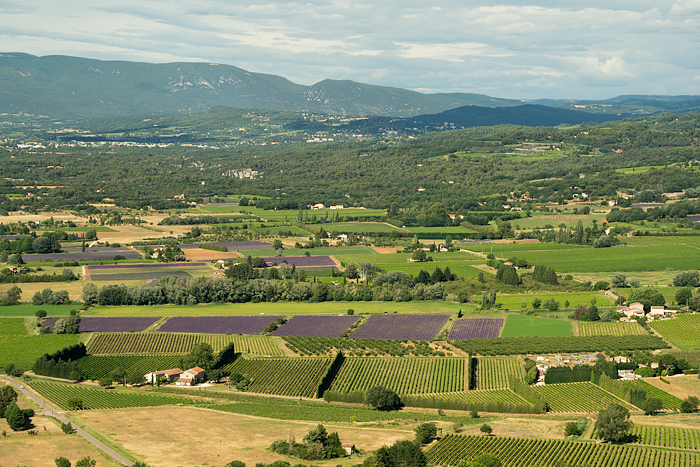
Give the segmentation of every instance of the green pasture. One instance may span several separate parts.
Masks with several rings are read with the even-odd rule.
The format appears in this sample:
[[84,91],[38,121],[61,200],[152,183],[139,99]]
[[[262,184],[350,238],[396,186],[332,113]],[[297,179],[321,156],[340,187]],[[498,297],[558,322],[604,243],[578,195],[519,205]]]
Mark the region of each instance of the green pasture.
[[573,335],[570,321],[513,314],[509,314],[506,320],[504,328],[500,337],[555,337],[562,336],[567,337]]
[[404,229],[419,235],[425,233],[440,234],[449,235],[453,236],[453,240],[457,236],[472,233],[476,231],[467,229],[457,226],[447,226],[443,227],[408,227]]
[[409,230],[399,228],[387,223],[377,222],[338,222],[334,223],[312,224],[305,224],[305,228],[311,231],[317,232],[322,228],[328,232],[351,233],[370,233],[377,232],[381,233],[398,232],[406,232]]
[[500,249],[494,246],[494,254],[498,257],[516,256],[520,259],[525,259],[531,264],[541,264],[553,268],[559,273],[571,273],[580,272],[584,273],[599,272],[666,270],[670,269],[682,271],[694,269],[700,261],[700,248],[688,245],[678,245],[622,246],[607,248],[580,247],[561,249],[540,249],[540,245],[530,245],[528,249],[524,246],[517,249]]
[[653,168],[659,169],[664,167],[665,166],[658,165],[656,166],[643,166],[635,167],[621,168],[615,169],[616,172],[621,173],[643,173]]
[[477,253],[487,254],[492,253],[499,258],[502,256],[506,259],[509,255],[513,256],[522,251],[539,251],[562,250],[587,249],[588,247],[580,245],[552,243],[541,243],[537,242],[531,243],[495,243],[486,241],[474,243],[472,242],[462,243],[460,246],[464,249]]
[[18,336],[0,336],[0,367],[4,367],[9,364],[13,364],[16,366],[26,370],[31,368],[37,358],[46,353],[52,353],[63,348],[77,343],[79,339],[79,335],[50,335]]
[[[302,248],[299,249],[293,248],[284,249],[282,253],[282,257],[299,256],[304,256],[308,252],[310,256],[320,256],[331,255],[335,256],[340,255],[353,255],[357,254],[362,255],[380,255],[369,247],[359,246],[357,247],[328,247],[310,248],[306,249]],[[276,256],[277,252],[274,250],[249,250],[240,252],[243,256],[262,257]]]
[[24,318],[0,318],[0,338],[7,336],[27,336],[27,330],[24,324]]
[[553,299],[560,303],[560,308],[564,308],[566,300],[569,302],[569,307],[575,307],[580,304],[586,305],[590,305],[592,299],[595,298],[597,306],[609,306],[615,304],[612,299],[599,292],[563,292],[561,293],[545,293],[523,294],[498,294],[496,302],[501,304],[501,309],[506,309],[515,310],[522,309],[522,303],[526,301],[526,308],[532,308],[532,301],[536,298],[540,299],[543,303],[548,300]]
[[509,221],[514,228],[527,230],[537,228],[544,229],[546,225],[550,225],[557,230],[562,223],[569,227],[575,227],[580,220],[585,228],[593,225],[593,220],[596,220],[599,225],[605,222],[606,213],[592,213],[587,215],[581,214],[549,213],[535,214],[529,217]]
[[669,237],[653,236],[643,236],[627,237],[623,239],[624,243],[634,246],[641,245],[645,246],[656,245],[691,245],[700,247],[700,235],[696,236],[680,237],[667,236]]
[[19,305],[7,306],[0,306],[0,317],[20,317],[35,316],[36,311],[42,309],[46,311],[48,316],[68,316],[71,310],[79,308],[79,305],[42,305],[20,304]]
[[451,262],[463,262],[475,264],[483,263],[484,259],[469,253],[457,252],[437,252],[433,253],[427,252],[428,256],[432,257],[433,262],[414,263],[409,261],[412,255],[411,253],[392,253],[382,254],[374,252],[365,254],[334,254],[335,258],[347,265],[353,263],[358,264],[362,262],[368,262],[376,265],[401,264],[414,264],[425,265],[434,263]]
[[[264,314],[271,315],[304,315],[345,314],[348,309],[353,309],[356,314],[377,314],[398,312],[409,314],[456,314],[460,309],[464,312],[475,310],[475,306],[451,302],[425,302],[421,301],[401,302],[337,302],[314,303],[292,302],[259,303],[215,304],[203,304],[192,306],[162,305],[142,306],[123,306],[95,307],[81,314],[81,316],[204,316],[239,315],[247,316]],[[481,316],[485,313],[476,313]]]

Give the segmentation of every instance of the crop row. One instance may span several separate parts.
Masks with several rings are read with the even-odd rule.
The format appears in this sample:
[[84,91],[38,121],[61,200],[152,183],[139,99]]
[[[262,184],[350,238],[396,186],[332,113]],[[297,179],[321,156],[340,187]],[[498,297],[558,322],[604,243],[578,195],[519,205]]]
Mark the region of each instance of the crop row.
[[464,358],[446,358],[436,359],[414,358],[347,358],[343,363],[336,377],[330,386],[330,390],[339,393],[348,393],[356,391],[365,391],[371,387],[379,385],[387,387],[401,394],[432,393],[442,392],[461,391],[465,390],[465,376],[468,359]]
[[96,355],[125,354],[181,354],[188,353],[195,344],[201,342],[210,344],[215,352],[219,352],[230,343],[234,343],[235,350],[240,353],[246,353],[260,355],[282,355],[282,352],[269,337],[261,336],[250,336],[210,334],[149,333],[101,333],[92,337],[88,343],[87,348],[88,353]]
[[631,433],[637,444],[652,445],[670,448],[692,450],[700,450],[700,430],[696,429],[672,427],[666,426],[651,426],[635,424]]
[[431,347],[428,341],[389,340],[377,339],[352,339],[317,337],[298,337],[286,336],[284,339],[288,348],[302,356],[315,355],[320,356],[331,355],[340,350],[347,356],[439,356],[444,355],[444,351],[438,351]]
[[668,320],[655,321],[651,325],[655,330],[674,343],[677,341],[695,341],[700,340],[700,315],[694,314],[689,315],[680,315]]
[[539,337],[504,337],[493,339],[472,339],[464,341],[450,341],[453,345],[472,355],[510,355],[554,353],[619,351],[628,350],[651,350],[668,348],[668,344],[658,337],[646,334],[620,337],[613,336]]
[[448,338],[451,340],[462,340],[478,338],[498,338],[503,324],[503,319],[483,318],[456,319],[450,330]]
[[449,315],[428,315],[422,314],[394,315],[371,315],[366,322],[362,325],[350,337],[357,338],[392,339],[433,340],[440,330],[448,320]]
[[681,399],[664,391],[641,379],[634,380],[628,380],[620,381],[628,390],[635,389],[641,389],[646,391],[646,398],[657,398],[662,401],[664,409],[680,409],[682,401]]
[[159,370],[164,370],[178,367],[182,355],[103,355],[97,356],[89,355],[77,360],[81,374],[86,379],[97,380],[108,374],[115,369],[119,367],[123,368],[126,374],[137,373],[145,374]]
[[251,381],[246,390],[251,392],[286,396],[303,397],[314,397],[319,385],[331,362],[331,358],[238,358],[232,363],[221,368],[224,372],[239,373]]
[[482,357],[477,359],[476,390],[504,389],[508,388],[508,378],[512,375],[522,379],[523,377],[523,366],[517,358],[513,357]]
[[633,446],[575,442],[559,440],[539,440],[519,438],[447,435],[426,452],[428,462],[437,465],[455,465],[464,460],[470,460],[482,453],[492,454],[500,459],[504,465],[511,467],[528,467],[534,465],[549,467],[560,465],[585,465],[591,467],[693,467],[700,457],[697,453],[656,449]]
[[448,392],[436,394],[427,394],[412,396],[412,399],[418,400],[419,399],[439,401],[457,401],[472,404],[478,403],[485,404],[527,404],[529,403],[509,389],[500,389],[496,390],[476,390],[453,392]]
[[552,412],[597,412],[605,408],[612,403],[623,405],[632,411],[637,409],[590,382],[582,382],[578,383],[573,383],[553,384],[533,387],[537,392],[544,396]]
[[635,322],[631,322],[627,323],[623,322],[585,322],[581,321],[576,323],[578,327],[579,336],[616,336],[639,335],[644,335],[648,333],[640,325]]
[[171,405],[183,403],[184,399],[169,395],[152,393],[138,390],[133,391],[116,389],[104,389],[99,387],[39,380],[35,379],[28,384],[43,397],[51,401],[64,410],[69,410],[68,400],[72,398],[78,398],[82,401],[83,409],[103,409]]

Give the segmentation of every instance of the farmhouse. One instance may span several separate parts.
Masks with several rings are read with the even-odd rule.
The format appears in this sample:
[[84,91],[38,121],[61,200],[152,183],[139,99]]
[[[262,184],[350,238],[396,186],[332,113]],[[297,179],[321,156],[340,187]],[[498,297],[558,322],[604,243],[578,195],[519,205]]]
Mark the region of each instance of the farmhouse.
[[617,313],[623,313],[629,318],[644,317],[645,315],[643,303],[635,302],[630,304],[630,305],[626,307],[622,306],[617,308]]
[[193,385],[198,383],[204,380],[206,375],[205,370],[199,367],[194,367],[183,372],[178,379],[175,384],[181,386]]
[[156,371],[146,374],[145,377],[146,381],[151,384],[155,384],[160,378],[166,378],[170,382],[179,377],[183,372],[181,369],[177,368],[172,369]]

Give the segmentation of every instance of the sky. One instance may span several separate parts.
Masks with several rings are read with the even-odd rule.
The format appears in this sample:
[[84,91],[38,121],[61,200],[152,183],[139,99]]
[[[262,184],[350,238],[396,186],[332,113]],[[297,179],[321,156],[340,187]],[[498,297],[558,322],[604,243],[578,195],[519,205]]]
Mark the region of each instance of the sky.
[[667,95],[700,94],[700,0],[656,1],[645,0],[531,1],[410,0],[340,1],[158,0],[80,0],[0,0],[0,52],[23,52],[35,55],[68,55],[99,59],[153,62],[205,62],[232,65],[252,71],[279,75],[306,86],[325,79],[342,79],[427,92],[469,92],[507,98],[601,99],[626,94]]

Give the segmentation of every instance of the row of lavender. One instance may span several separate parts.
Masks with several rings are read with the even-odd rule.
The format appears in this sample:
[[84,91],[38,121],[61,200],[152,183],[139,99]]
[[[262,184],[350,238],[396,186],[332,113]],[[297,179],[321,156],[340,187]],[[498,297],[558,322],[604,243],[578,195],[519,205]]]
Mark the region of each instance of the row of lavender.
[[[450,315],[419,315],[373,315],[349,337],[356,338],[365,338],[395,340],[433,340],[446,323]],[[158,330],[160,332],[218,334],[260,334],[272,323],[278,322],[279,316],[259,315],[261,316],[230,316],[174,317],[168,319]],[[274,331],[271,335],[284,336],[340,337],[359,321],[359,317],[343,315],[341,316],[298,316],[294,317]],[[80,332],[141,332],[154,325],[159,318],[155,317],[82,317],[80,325]],[[480,318],[476,319],[457,319],[449,333],[449,340],[460,340],[498,337],[503,323],[502,319]],[[41,324],[46,327],[53,328],[58,318],[48,318]]]

